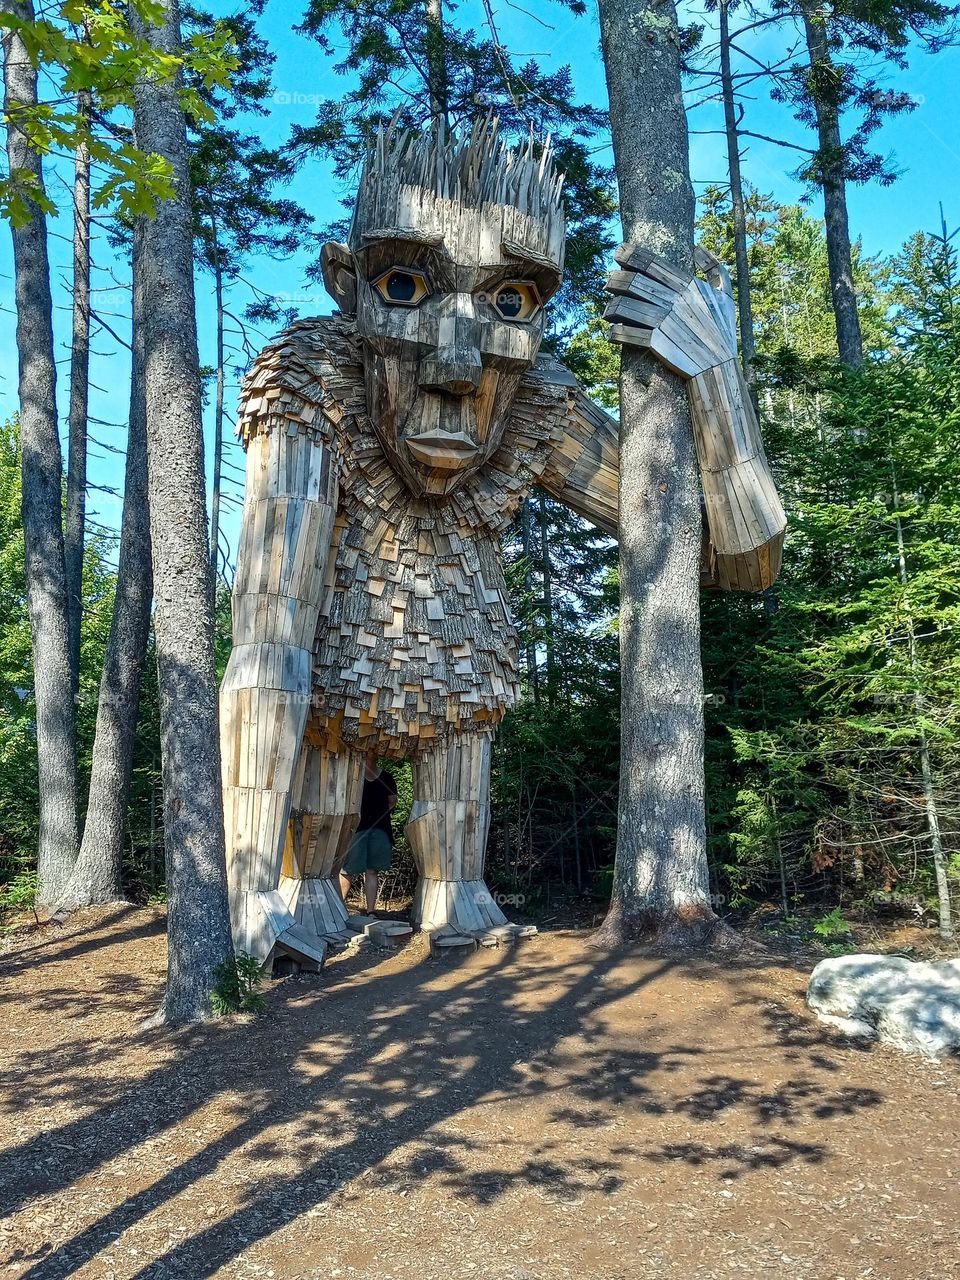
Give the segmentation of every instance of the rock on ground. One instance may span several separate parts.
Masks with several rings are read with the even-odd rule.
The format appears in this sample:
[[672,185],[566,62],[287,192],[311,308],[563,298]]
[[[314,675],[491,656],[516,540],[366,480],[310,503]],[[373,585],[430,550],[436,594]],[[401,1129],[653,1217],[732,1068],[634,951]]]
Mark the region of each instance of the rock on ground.
[[938,963],[915,962],[898,956],[859,954],[823,960],[814,968],[807,990],[807,1002],[821,1020],[852,1036],[878,1039],[903,1051],[935,1058],[960,1048],[960,960],[954,959]]

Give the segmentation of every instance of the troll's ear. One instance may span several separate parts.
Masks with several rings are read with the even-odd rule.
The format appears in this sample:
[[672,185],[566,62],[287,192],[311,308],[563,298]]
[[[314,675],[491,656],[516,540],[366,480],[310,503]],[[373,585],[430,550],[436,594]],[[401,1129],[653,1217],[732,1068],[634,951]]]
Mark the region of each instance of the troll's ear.
[[336,242],[327,242],[321,252],[321,268],[325,287],[335,301],[340,312],[345,315],[355,315],[357,302],[356,264],[348,245]]

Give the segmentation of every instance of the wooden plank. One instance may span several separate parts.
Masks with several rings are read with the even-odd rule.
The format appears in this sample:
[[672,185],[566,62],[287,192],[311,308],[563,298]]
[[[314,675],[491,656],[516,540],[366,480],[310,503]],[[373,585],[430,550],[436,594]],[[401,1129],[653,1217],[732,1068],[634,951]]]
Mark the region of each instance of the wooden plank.
[[277,935],[275,944],[280,950],[296,959],[301,958],[311,961],[320,967],[325,964],[328,950],[326,943],[298,925],[294,924]]

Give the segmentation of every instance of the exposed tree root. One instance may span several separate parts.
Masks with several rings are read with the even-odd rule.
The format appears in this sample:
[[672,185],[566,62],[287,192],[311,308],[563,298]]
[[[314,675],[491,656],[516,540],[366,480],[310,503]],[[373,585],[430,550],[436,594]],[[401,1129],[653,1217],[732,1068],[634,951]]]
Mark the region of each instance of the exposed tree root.
[[69,882],[50,917],[60,921],[79,911],[110,906],[131,906],[130,901],[117,891],[97,891],[87,892]]
[[743,944],[741,936],[717,917],[709,907],[689,907],[660,912],[649,910],[628,913],[616,899],[611,905],[605,920],[589,940],[589,946],[612,951],[643,945],[666,951],[717,951],[728,952],[739,950]]

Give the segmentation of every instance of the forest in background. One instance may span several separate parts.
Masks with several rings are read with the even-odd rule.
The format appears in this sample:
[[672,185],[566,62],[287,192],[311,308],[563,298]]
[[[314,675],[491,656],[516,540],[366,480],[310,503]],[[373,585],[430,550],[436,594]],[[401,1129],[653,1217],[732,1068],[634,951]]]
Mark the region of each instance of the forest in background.
[[[871,147],[885,114],[909,110],[911,103],[885,91],[875,71],[947,38],[948,10],[923,5],[837,5],[826,23],[802,6],[722,6],[685,33],[689,83],[727,104],[731,184],[707,190],[699,209],[700,242],[750,278],[749,313],[739,287],[741,337],[770,455],[791,521],[781,582],[761,598],[705,592],[702,603],[711,884],[721,911],[761,911],[776,926],[804,917],[842,933],[844,912],[885,910],[935,922],[939,896],[960,891],[957,748],[960,396],[957,259],[949,228],[920,231],[890,260],[866,259],[847,233],[858,334],[837,285],[837,193],[848,183],[893,180]],[[328,59],[334,32],[346,91],[277,152],[259,146],[253,121],[270,99],[269,27],[256,9],[215,21],[197,9],[185,14],[193,30],[230,36],[240,65],[228,89],[196,81],[210,111],[191,120],[198,287],[214,291],[222,333],[216,366],[206,371],[218,437],[230,431],[223,393],[230,369],[251,354],[245,327],[280,322],[287,307],[262,288],[232,328],[225,317],[224,289],[267,259],[321,242],[321,231],[283,190],[293,174],[322,154],[349,175],[366,136],[399,106],[414,124],[441,110],[453,124],[494,108],[511,134],[552,131],[566,172],[570,243],[567,285],[557,307],[552,346],[606,406],[615,406],[618,355],[603,336],[601,285],[617,233],[613,175],[594,159],[608,126],[603,112],[575,101],[569,76],[516,61],[492,17],[484,29],[464,29],[439,5],[398,2],[386,21],[378,6],[313,0],[303,21]],[[592,527],[535,493],[509,535],[510,586],[523,656],[524,695],[497,739],[489,886],[533,906],[579,895],[606,900],[615,848],[619,730],[617,547]],[[14,420],[0,434],[0,879],[5,906],[28,905],[34,888],[39,809],[30,631],[25,602],[18,429]],[[138,715],[123,868],[124,886],[137,899],[162,899],[164,891],[159,693],[149,651]],[[89,776],[98,696],[116,589],[109,531],[85,528],[76,705],[81,804]],[[791,105],[812,136],[801,166],[812,196],[808,206],[780,206],[740,172],[740,154],[757,85]],[[783,59],[757,69],[737,50],[737,32],[760,21],[783,25]],[[229,652],[229,555],[221,558],[216,615],[220,671]],[[93,239],[129,241],[129,211],[121,200],[96,218]],[[216,510],[223,485],[215,473],[213,546],[221,549]]]

